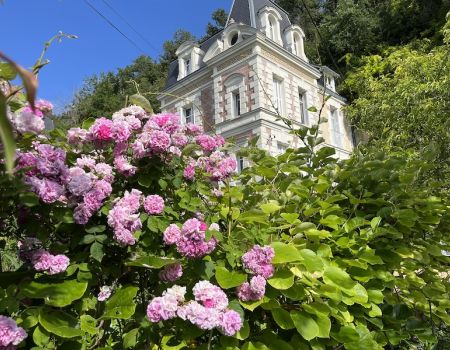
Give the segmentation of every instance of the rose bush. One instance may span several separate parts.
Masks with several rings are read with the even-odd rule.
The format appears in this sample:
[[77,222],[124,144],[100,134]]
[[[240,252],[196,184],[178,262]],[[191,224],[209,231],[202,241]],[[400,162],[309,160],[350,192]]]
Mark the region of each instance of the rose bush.
[[25,131],[19,122],[24,112],[42,118],[34,109],[16,105],[8,113],[16,132],[18,148],[14,178],[1,177],[1,216],[5,250],[15,250],[21,262],[9,267],[3,264],[0,281],[0,348],[71,349],[340,349],[371,349],[430,346],[438,341],[443,325],[448,324],[448,258],[442,252],[449,249],[447,229],[449,223],[447,198],[430,197],[414,181],[424,163],[403,152],[389,157],[380,153],[337,163],[330,148],[318,148],[317,128],[293,130],[305,145],[274,158],[253,145],[238,152],[253,164],[239,175],[235,174],[236,163],[220,136],[205,135],[197,125],[180,125],[179,117],[169,114],[151,115],[139,106],[128,106],[110,117],[84,121],[83,126],[66,131],[56,130],[42,136],[33,125]]

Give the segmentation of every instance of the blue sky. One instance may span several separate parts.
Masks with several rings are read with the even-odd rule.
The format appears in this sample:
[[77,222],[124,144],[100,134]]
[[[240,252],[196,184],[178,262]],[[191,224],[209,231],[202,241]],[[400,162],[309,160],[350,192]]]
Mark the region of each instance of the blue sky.
[[[52,101],[59,110],[70,101],[75,91],[81,87],[84,79],[90,75],[113,70],[127,65],[141,53],[85,4],[84,0],[4,0],[0,8],[0,21],[2,29],[0,35],[0,49],[24,67],[31,67],[38,57],[45,42],[59,31],[79,36],[77,40],[65,40],[61,43],[54,43],[50,48],[46,57],[52,62],[41,70],[39,96]],[[218,8],[223,8],[228,12],[233,0],[105,0],[115,9],[143,36],[151,43],[152,48],[136,34],[101,0],[87,0],[107,17],[151,57],[157,59],[162,52],[162,45],[164,41],[171,38],[176,29],[181,28],[188,30],[198,37],[203,35],[212,12]]]

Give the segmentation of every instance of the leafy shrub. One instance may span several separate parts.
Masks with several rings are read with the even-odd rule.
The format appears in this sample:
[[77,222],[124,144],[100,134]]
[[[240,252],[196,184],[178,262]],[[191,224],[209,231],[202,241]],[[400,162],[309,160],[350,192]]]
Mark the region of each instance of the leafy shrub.
[[[85,121],[82,127],[63,132],[55,129],[47,136],[35,136],[16,127],[17,144],[19,149],[14,178],[2,177],[2,234],[9,250],[17,243],[21,267],[11,264],[0,275],[0,312],[9,318],[0,319],[2,335],[0,347],[12,344],[35,349],[184,349],[381,349],[385,347],[430,347],[437,343],[440,332],[450,321],[448,314],[448,258],[442,253],[450,247],[446,230],[449,223],[447,200],[430,196],[415,184],[423,164],[403,152],[389,155],[379,153],[363,157],[356,153],[349,161],[337,162],[333,157],[334,150],[320,145],[316,128],[292,130],[306,145],[274,158],[253,145],[238,152],[253,164],[234,179],[235,160],[217,149],[225,145],[222,138],[203,134],[195,125],[181,126],[175,115],[149,115],[142,107],[130,106],[107,118]],[[13,122],[24,113],[38,113],[19,106],[11,111],[10,117]],[[24,341],[22,328],[29,335]]]

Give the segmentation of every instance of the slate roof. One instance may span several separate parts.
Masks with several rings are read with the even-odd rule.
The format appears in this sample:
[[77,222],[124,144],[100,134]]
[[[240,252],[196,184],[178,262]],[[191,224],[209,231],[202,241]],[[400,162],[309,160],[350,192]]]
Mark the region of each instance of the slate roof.
[[[170,63],[168,71],[168,77],[167,77],[165,89],[167,89],[174,85],[176,83],[178,78],[179,72],[178,60],[175,60]],[[200,43],[199,42],[200,49],[204,51],[206,53],[213,43],[219,38],[222,33],[223,30],[222,30],[206,40]],[[200,69],[206,65],[204,62],[201,62]],[[184,78],[180,80],[177,81],[181,81],[184,79]]]
[[[231,18],[237,23],[242,23],[249,26],[252,26],[250,6],[250,0],[234,0],[231,11],[230,10],[229,21]],[[291,25],[287,12],[274,2],[270,0],[253,0],[254,14],[254,18],[258,20],[258,13],[263,7],[270,6],[277,8],[282,18],[280,25],[282,32]],[[165,89],[167,89],[177,83],[178,74],[179,74],[178,60],[174,60],[169,66],[168,79],[167,77]],[[201,49],[206,53],[213,43],[219,38],[223,31],[221,31],[203,42],[199,43]],[[200,69],[205,65],[202,61]]]
[[[237,23],[242,23],[247,25],[252,26],[251,17],[250,0],[234,0],[233,5],[229,18],[234,20]],[[259,11],[266,6],[270,6],[275,8],[279,11],[282,18],[280,25],[282,32],[291,25],[287,12],[272,0],[253,0],[254,13],[254,17],[257,21]]]

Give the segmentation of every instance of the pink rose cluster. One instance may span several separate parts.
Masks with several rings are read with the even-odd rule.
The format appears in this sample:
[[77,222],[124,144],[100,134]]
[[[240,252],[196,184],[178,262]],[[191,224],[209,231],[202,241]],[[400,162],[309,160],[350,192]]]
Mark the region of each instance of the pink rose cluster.
[[266,284],[266,279],[272,277],[274,270],[272,263],[272,260],[275,255],[273,248],[269,246],[260,247],[259,245],[255,245],[251,250],[245,253],[242,257],[244,268],[250,271],[254,275],[250,281],[251,282],[246,282],[237,288],[237,294],[240,300],[245,301],[253,301],[260,300],[264,297]]
[[240,300],[245,301],[255,301],[260,300],[265,296],[266,279],[258,274],[257,276],[253,276],[250,282],[246,282],[237,288],[237,294]]
[[65,271],[69,265],[70,261],[68,257],[62,254],[53,255],[47,251],[43,250],[38,250],[33,253],[31,258],[31,262],[35,270],[40,271],[46,272],[51,275],[57,274]]
[[224,145],[225,141],[222,136],[218,135],[212,136],[205,134],[201,134],[196,137],[195,138],[195,142],[201,147],[203,151],[208,152],[213,152]]
[[190,179],[194,178],[196,168],[200,168],[210,174],[213,180],[222,180],[231,175],[236,170],[236,163],[232,158],[216,151],[226,143],[222,136],[211,136],[203,133],[201,127],[193,124],[181,125],[179,116],[174,114],[166,113],[148,116],[142,108],[137,106],[130,106],[113,114],[112,119],[100,118],[87,130],[77,128],[69,129],[68,134],[69,143],[79,146],[87,143],[91,143],[100,148],[114,144],[114,158],[113,163],[116,171],[125,176],[133,176],[138,168],[132,162],[142,158],[158,156],[168,163],[173,157],[182,157],[181,149],[190,143],[196,143],[202,148],[204,158],[198,165],[194,159],[186,168],[185,177]]
[[142,223],[140,219],[139,211],[143,201],[144,207],[149,215],[160,214],[164,209],[164,201],[159,195],[151,195],[144,198],[143,199],[142,192],[136,189],[132,189],[131,192],[126,191],[123,197],[116,200],[113,207],[108,214],[108,225],[114,230],[114,239],[120,244],[124,246],[134,245],[136,241],[134,233],[142,228]]
[[237,169],[237,165],[236,160],[223,153],[219,151],[215,151],[207,157],[200,157],[196,160],[192,159],[186,167],[184,171],[184,177],[189,180],[193,180],[195,175],[195,169],[198,168],[205,172],[209,175],[212,180],[217,181],[222,181],[227,178],[231,176]]
[[240,330],[243,324],[241,317],[237,312],[228,308],[228,298],[223,290],[207,281],[199,281],[193,288],[194,301],[185,302],[186,287],[175,286],[165,291],[161,297],[154,298],[149,304],[147,310],[147,317],[153,323],[171,319],[178,317],[191,323],[204,330],[211,330],[215,328],[219,329],[222,333],[228,336],[232,336]]
[[43,249],[39,248],[41,246],[41,242],[37,239],[33,238],[29,238],[24,241],[18,244],[19,248],[19,257],[25,261],[31,263],[36,271],[46,272],[50,275],[52,275],[65,272],[70,263],[70,259],[66,256],[62,254],[54,255],[47,251]]
[[104,200],[108,198],[112,191],[112,184],[114,180],[113,168],[106,163],[102,162],[97,163],[95,159],[90,157],[83,156],[77,160],[77,166],[73,167],[68,170],[68,175],[66,179],[66,186],[69,192],[72,202],[78,203],[74,211],[74,218],[76,223],[81,224],[87,224],[90,218],[102,207]]
[[44,203],[53,203],[57,201],[66,201],[66,193],[64,185],[64,180],[68,172],[66,164],[66,154],[64,150],[55,147],[48,144],[42,144],[38,142],[33,142],[32,146],[34,150],[27,152],[18,152],[17,170],[25,169],[25,182],[30,185],[33,192],[35,192]]
[[275,255],[273,248],[269,246],[262,247],[256,244],[252,249],[245,253],[242,257],[242,261],[245,269],[249,270],[252,274],[261,276],[267,279],[273,276],[274,268],[272,264],[272,260]]
[[173,282],[179,279],[183,274],[183,272],[182,265],[178,263],[176,263],[165,266],[163,270],[160,271],[159,276],[160,280],[164,282]]
[[17,323],[12,319],[6,316],[0,315],[0,349],[4,349],[13,350],[17,348],[15,346],[20,344],[27,336],[25,330],[21,327],[17,326]]
[[212,237],[210,240],[206,241],[207,224],[193,217],[185,222],[180,230],[177,225],[172,224],[165,230],[163,238],[164,242],[168,245],[172,245],[175,244],[178,252],[183,256],[187,258],[199,258],[209,254],[215,249],[217,242],[216,238]]
[[[68,131],[68,142],[75,147],[75,153],[81,153],[83,145],[90,146],[91,157],[82,153],[75,165],[68,165],[65,151],[50,145],[34,142],[32,151],[18,154],[18,169],[26,169],[25,181],[44,203],[62,202],[74,208],[74,219],[77,224],[87,224],[90,218],[98,212],[107,198],[111,195],[116,172],[127,177],[135,174],[138,168],[132,164],[140,158],[156,156],[169,163],[174,157],[183,157],[181,150],[188,144],[198,143],[204,151],[195,153],[198,159],[191,158],[185,159],[188,164],[184,175],[193,180],[197,169],[207,172],[212,180],[219,181],[229,177],[236,170],[236,163],[232,158],[216,150],[225,143],[222,137],[203,134],[201,128],[193,124],[181,125],[179,116],[172,114],[159,114],[150,117],[140,106],[130,106],[113,114],[112,119],[98,118],[88,130],[73,128]],[[157,196],[145,199],[144,208],[150,215],[162,214],[165,204]],[[41,114],[51,111],[51,105],[43,102],[37,105]],[[214,249],[214,240],[199,248],[205,251]],[[113,158],[110,164],[105,162],[111,147],[113,151]],[[122,241],[128,244],[133,241],[129,234]]]
[[111,166],[105,163],[101,162],[96,163],[95,158],[84,156],[76,160],[76,166],[68,168],[66,164],[66,153],[62,150],[47,144],[42,144],[34,141],[33,145],[34,151],[23,153],[19,153],[17,169],[26,169],[26,173],[25,182],[31,185],[31,190],[36,193],[43,202],[48,203],[53,203],[57,201],[63,202],[76,207],[74,211],[74,218],[76,223],[81,224],[86,224],[91,216],[97,212],[101,207],[103,202],[111,193],[112,189],[111,184],[114,179],[113,170]]
[[53,110],[53,105],[48,101],[42,100],[38,100],[35,104],[35,108],[33,109],[28,105],[16,113],[11,112],[7,113],[12,125],[17,132],[21,134],[31,133],[32,134],[39,134],[44,130],[45,126],[44,119],[44,115],[48,114]]

